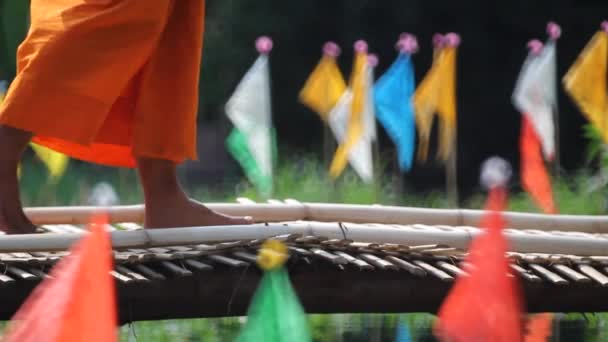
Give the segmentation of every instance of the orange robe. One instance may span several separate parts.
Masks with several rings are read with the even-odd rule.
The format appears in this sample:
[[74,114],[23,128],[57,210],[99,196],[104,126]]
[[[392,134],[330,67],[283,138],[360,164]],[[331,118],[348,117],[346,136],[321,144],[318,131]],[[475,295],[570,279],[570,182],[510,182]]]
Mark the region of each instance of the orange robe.
[[18,66],[17,74],[0,109],[0,123],[34,133],[34,142],[79,159],[112,166],[135,167],[135,156],[165,159],[181,162],[187,159],[196,159],[196,118],[198,102],[198,86],[204,24],[204,0],[31,0],[31,25],[27,37],[18,50],[17,62]]

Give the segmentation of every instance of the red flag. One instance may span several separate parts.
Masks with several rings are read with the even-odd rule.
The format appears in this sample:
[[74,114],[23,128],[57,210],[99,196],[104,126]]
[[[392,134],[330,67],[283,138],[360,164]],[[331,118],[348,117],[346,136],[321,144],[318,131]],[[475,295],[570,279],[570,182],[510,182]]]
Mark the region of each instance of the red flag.
[[547,342],[549,338],[552,334],[551,329],[552,328],[553,314],[548,313],[534,315],[528,322],[527,327],[527,332],[525,338],[525,342]]
[[502,188],[494,187],[490,192],[486,208],[487,212],[481,222],[484,232],[473,240],[472,244],[466,261],[473,266],[468,271],[469,275],[459,277],[439,310],[439,319],[435,327],[435,333],[442,341],[459,342],[463,341],[472,342],[478,341],[509,342],[515,342],[522,341],[522,311],[521,291],[518,278],[509,276],[509,261],[505,255],[508,243],[502,232],[505,222],[501,213],[506,201],[506,191]]
[[557,211],[555,207],[553,197],[550,179],[545,167],[545,164],[541,152],[541,143],[533,125],[527,114],[522,115],[522,125],[520,138],[521,170],[521,177],[524,190],[529,193],[540,208],[546,213],[556,213]]
[[72,249],[70,255],[61,260],[51,271],[51,277],[43,281],[33,292],[14,316],[2,341],[9,342],[108,342],[117,341],[116,326],[117,326],[114,282],[110,275],[112,268],[111,245],[109,236],[105,230],[106,216],[99,215],[94,218],[90,234],[77,243]]

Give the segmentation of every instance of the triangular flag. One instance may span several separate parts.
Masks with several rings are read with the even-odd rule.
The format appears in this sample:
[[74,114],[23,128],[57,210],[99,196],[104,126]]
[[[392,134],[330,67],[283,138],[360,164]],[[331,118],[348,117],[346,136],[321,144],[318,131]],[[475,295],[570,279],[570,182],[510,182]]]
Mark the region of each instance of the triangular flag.
[[508,243],[502,232],[505,225],[505,220],[501,213],[505,205],[507,195],[503,186],[493,186],[490,192],[485,214],[480,225],[485,230],[472,241],[466,261],[473,266],[467,270],[468,275],[460,276],[456,281],[438,313],[439,319],[435,327],[435,334],[444,341],[460,342],[465,341],[484,341],[509,342],[522,340],[522,322],[521,317],[523,310],[520,285],[515,275],[511,276],[509,261],[506,255]]
[[[228,141],[230,151],[248,149],[256,164],[247,163],[241,165],[249,177],[256,177],[249,179],[257,186],[264,186],[258,189],[263,196],[270,196],[272,189],[273,165],[273,150],[270,89],[270,78],[267,54],[261,54],[246,74],[227,103],[225,109],[228,117],[238,131]],[[243,144],[246,141],[246,145],[238,147],[235,143]],[[244,139],[234,138],[240,134]],[[235,155],[238,161],[239,156]]]
[[543,151],[547,159],[553,158],[555,151],[553,111],[556,106],[555,81],[555,42],[550,40],[539,55],[535,50],[527,56],[517,81],[513,96],[514,106],[522,113],[522,125],[520,137],[520,152],[521,176],[523,188],[528,192],[543,211],[547,213],[555,213],[556,209],[554,204],[550,178],[546,169],[541,150]]
[[525,338],[523,342],[547,342],[552,335],[552,328],[553,314],[547,313],[537,314],[533,316],[528,320]]
[[56,184],[66,172],[69,161],[69,157],[64,154],[55,151],[44,146],[33,143],[29,143],[36,155],[43,163],[49,171],[49,178],[51,183]]
[[[226,141],[226,146],[229,152],[242,167],[247,177],[260,193],[268,196],[271,194],[273,186],[273,181],[271,176],[265,175],[259,167],[254,157],[248,147],[246,137],[239,131],[235,128],[230,133]],[[272,128],[272,148],[273,164],[276,165],[278,152],[276,148],[277,144],[276,131]]]
[[323,120],[327,121],[330,112],[336,105],[346,90],[346,84],[336,62],[336,57],[327,54],[324,55],[307,80],[299,95],[300,101],[307,106],[320,115]]
[[258,264],[264,270],[264,274],[254,295],[248,310],[247,321],[236,341],[241,342],[280,342],[284,341],[297,342],[308,342],[312,340],[306,315],[292,286],[287,271],[283,265],[287,257],[287,247],[281,242],[274,240],[270,240],[263,244],[258,256]]
[[399,320],[397,328],[397,333],[396,335],[395,342],[412,342],[412,340],[410,332],[408,327],[403,321]]
[[520,73],[513,96],[513,102],[515,106],[522,114],[527,114],[536,132],[541,139],[543,152],[547,160],[553,159],[555,152],[555,144],[553,111],[556,106],[557,99],[556,94],[556,45],[554,41],[550,40],[543,49],[540,55],[536,56],[532,55],[528,56]]
[[[361,178],[364,182],[369,183],[373,182],[373,162],[371,141],[369,137],[362,136],[348,154],[349,161],[354,170]],[[351,90],[347,90],[334,108],[330,113],[328,123],[338,143],[343,144],[347,136],[347,132],[353,97]]]
[[6,342],[78,342],[84,341],[93,342],[106,342],[117,341],[116,300],[114,282],[110,274],[112,270],[112,252],[110,238],[105,229],[107,222],[107,216],[97,216],[93,221],[90,234],[77,243],[71,250],[70,254],[62,259],[51,271],[50,276],[37,286],[12,319],[2,340]]
[[353,71],[351,77],[349,87],[352,92],[352,101],[348,124],[345,138],[336,151],[330,167],[330,175],[335,178],[339,176],[345,168],[351,151],[365,133],[364,124],[364,111],[366,104],[368,93],[368,89],[370,86],[368,76],[368,64],[367,47],[365,44],[365,49],[361,49],[356,51]]
[[600,133],[605,143],[608,143],[608,91],[607,86],[608,64],[608,32],[601,31],[596,33],[592,39],[587,45],[574,64],[563,78],[563,83],[566,91],[572,98],[586,117],[597,129]]
[[545,166],[541,153],[541,145],[540,140],[528,116],[524,115],[522,118],[522,124],[520,138],[520,150],[521,158],[520,162],[522,186],[527,191],[542,210],[546,213],[556,213],[557,211],[554,202],[550,178]]
[[415,141],[415,117],[413,109],[412,98],[415,89],[414,70],[410,55],[401,53],[393,64],[379,80],[374,87],[378,119],[397,148],[399,164],[401,170],[408,170],[412,167],[413,161]]
[[[375,76],[374,72],[375,68],[375,64],[370,63],[368,57],[367,69],[366,74],[366,79],[365,81],[367,93],[365,97],[364,107],[362,115],[363,121],[364,138],[368,139],[371,142],[377,141],[376,109],[375,98],[374,93],[374,89],[373,85],[375,80]],[[377,63],[376,57],[374,55],[376,62],[373,63]]]
[[438,115],[440,120],[439,133],[440,134],[438,156],[442,160],[447,160],[455,147],[454,146],[455,141],[457,113],[456,110],[456,60],[457,48],[453,46],[447,46],[442,50],[439,62],[440,66],[439,72],[441,76],[441,84],[437,107]]

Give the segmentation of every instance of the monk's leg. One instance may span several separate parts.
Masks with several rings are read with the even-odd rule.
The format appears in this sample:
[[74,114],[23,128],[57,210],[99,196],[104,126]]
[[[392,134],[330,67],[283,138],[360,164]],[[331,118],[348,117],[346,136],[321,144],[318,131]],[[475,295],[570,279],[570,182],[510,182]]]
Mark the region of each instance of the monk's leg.
[[145,228],[159,228],[205,226],[252,224],[251,218],[240,218],[227,216],[214,212],[202,204],[189,198],[182,189],[177,178],[176,163],[168,160],[147,158],[138,158],[137,163],[145,200]]
[[0,230],[10,234],[33,233],[36,228],[24,214],[20,198],[17,170],[22,155],[32,137],[31,133],[4,125],[0,125]]

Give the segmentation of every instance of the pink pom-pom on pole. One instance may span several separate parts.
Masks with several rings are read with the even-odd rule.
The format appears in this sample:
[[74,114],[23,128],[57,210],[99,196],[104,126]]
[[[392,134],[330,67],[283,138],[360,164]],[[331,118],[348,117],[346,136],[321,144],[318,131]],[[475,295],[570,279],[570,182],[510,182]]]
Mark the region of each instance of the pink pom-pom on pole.
[[379,62],[379,59],[377,55],[375,54],[369,54],[368,57],[368,63],[372,68],[377,66]]
[[561,28],[557,23],[553,22],[549,22],[547,25],[547,33],[550,39],[555,41],[556,40],[561,36]]
[[397,43],[396,45],[398,50],[402,53],[408,54],[412,54],[418,51],[418,43],[416,37],[413,35],[408,33],[404,33],[400,35],[400,39]]
[[324,44],[323,49],[323,54],[327,56],[335,58],[339,56],[341,52],[341,51],[340,47],[335,43],[330,41]]
[[533,39],[528,42],[527,46],[529,50],[529,53],[536,56],[540,54],[541,53],[544,46],[542,42],[541,41],[537,39]]
[[443,47],[445,43],[445,38],[442,34],[438,33],[434,34],[432,39],[433,45],[435,48]]
[[360,53],[367,53],[368,51],[368,45],[366,41],[362,40],[359,40],[355,42],[354,47],[355,52]]
[[445,44],[450,47],[458,47],[461,43],[461,36],[456,33],[451,32],[447,34],[446,33],[444,40],[445,40]]
[[608,34],[608,20],[606,20],[601,23],[601,28],[604,32]]
[[267,54],[272,50],[273,46],[273,41],[267,36],[260,36],[256,41],[256,47],[257,51],[261,54]]

